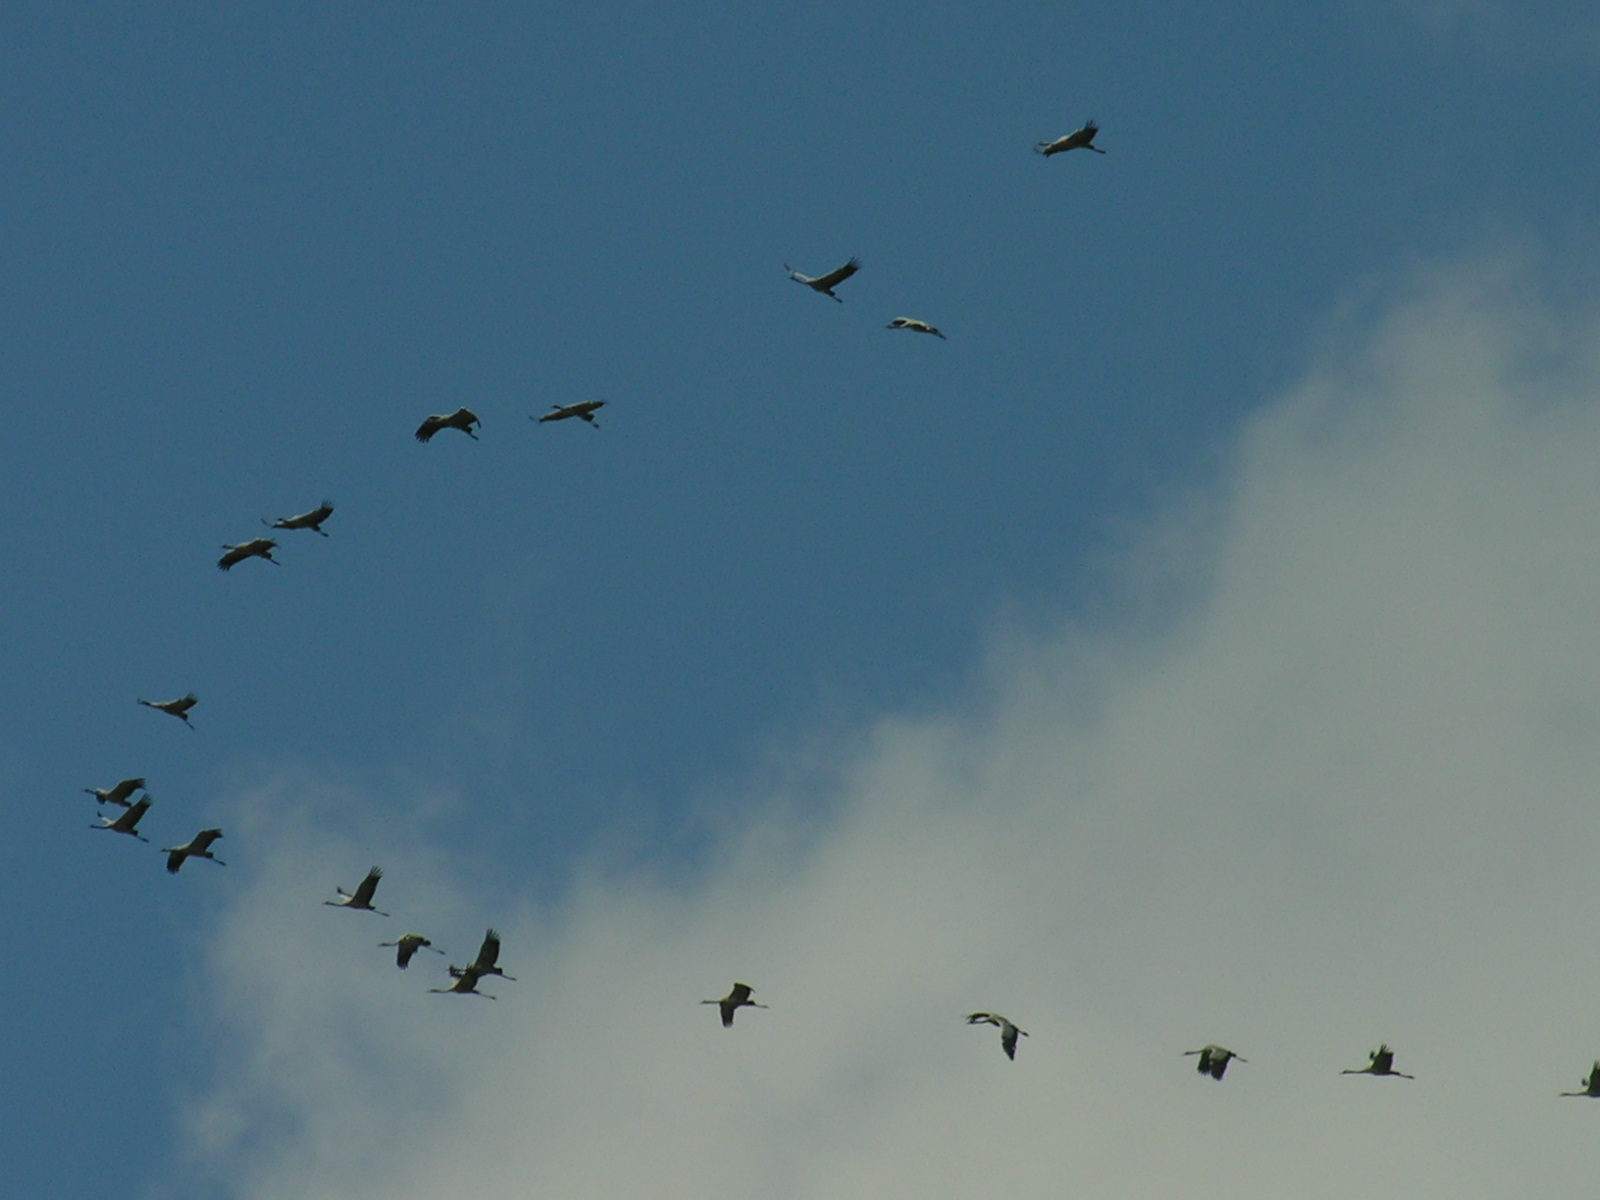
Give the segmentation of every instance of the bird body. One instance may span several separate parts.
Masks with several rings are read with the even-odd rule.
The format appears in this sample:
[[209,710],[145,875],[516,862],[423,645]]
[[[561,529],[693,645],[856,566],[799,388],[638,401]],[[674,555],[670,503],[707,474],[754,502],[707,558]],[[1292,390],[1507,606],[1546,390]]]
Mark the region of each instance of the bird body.
[[380,943],[380,947],[397,947],[396,964],[401,969],[406,969],[417,951],[422,948],[428,948],[442,955],[446,953],[433,946],[430,940],[422,935],[408,932],[394,942]]
[[278,546],[274,539],[259,537],[240,544],[224,544],[223,548],[226,552],[218,561],[219,568],[226,571],[248,558],[257,557],[278,565],[278,561],[272,557],[272,551]]
[[1091,119],[1078,129],[1052,141],[1036,143],[1035,151],[1046,157],[1056,154],[1081,148],[1104,154],[1105,151],[1093,145],[1093,141],[1099,129],[1098,125]]
[[323,901],[325,905],[373,912],[387,917],[391,914],[373,908],[372,900],[377,886],[383,874],[381,867],[373,866],[353,893],[346,893],[343,889],[336,886],[336,891],[342,899]]
[[989,1023],[1001,1029],[1001,1045],[1008,1058],[1014,1060],[1019,1036],[1029,1036],[1026,1031],[1021,1030],[1007,1018],[998,1014],[986,1012],[975,1012],[968,1015],[967,1020],[968,1024]]
[[725,1028],[732,1027],[736,1010],[741,1007],[752,1007],[767,1008],[767,1005],[755,1002],[750,998],[754,989],[745,983],[736,982],[728,995],[718,1000],[702,1000],[702,1004],[719,1004],[722,1023]]
[[287,530],[309,529],[324,537],[330,536],[321,528],[322,523],[330,517],[334,510],[332,502],[325,500],[316,508],[304,513],[270,522],[262,517],[262,523],[272,529]]
[[1600,1060],[1596,1060],[1589,1076],[1582,1081],[1583,1091],[1558,1093],[1562,1097],[1579,1097],[1600,1098]]
[[163,848],[163,852],[168,854],[167,869],[169,873],[176,874],[188,858],[193,857],[206,859],[221,865],[227,865],[221,860],[216,858],[210,849],[211,844],[224,835],[220,829],[213,828],[203,830],[187,843],[180,846]]
[[940,330],[925,322],[916,319],[904,317],[897,317],[885,328],[907,330],[932,335],[943,340],[947,340]]
[[142,778],[129,778],[121,781],[109,789],[87,788],[83,790],[96,797],[98,804],[112,803],[126,808],[130,806],[130,797],[134,791],[144,788],[146,781]]
[[128,807],[114,818],[101,817],[96,824],[91,825],[92,829],[103,830],[130,835],[148,843],[148,838],[137,832],[136,826],[151,806],[152,800],[146,795]]
[[1381,1044],[1378,1050],[1371,1052],[1368,1066],[1358,1069],[1348,1069],[1341,1071],[1341,1074],[1356,1074],[1365,1073],[1377,1076],[1392,1076],[1414,1080],[1414,1076],[1393,1070],[1394,1051],[1385,1044]]
[[480,419],[469,409],[462,407],[452,414],[442,415],[430,415],[424,420],[415,433],[416,440],[425,443],[431,440],[434,435],[444,429],[457,429],[477,441],[477,435],[474,431],[474,426],[481,425]]
[[475,995],[494,1000],[498,997],[475,990],[480,977],[471,967],[463,969],[452,969],[451,974],[455,982],[448,988],[431,988],[428,992],[438,994],[448,994]]
[[835,295],[832,288],[850,277],[860,269],[861,264],[858,258],[852,257],[846,264],[820,277],[810,277],[795,271],[787,263],[783,264],[791,279],[806,285],[816,291],[842,303],[841,299]]
[[598,424],[593,415],[596,410],[607,403],[602,399],[595,399],[564,405],[552,405],[552,411],[536,417],[529,417],[541,423],[559,421],[574,418],[580,419],[592,426],[598,428]]
[[477,957],[471,965],[465,968],[450,966],[449,973],[454,977],[458,978],[469,972],[479,977],[494,975],[516,982],[514,977],[505,974],[497,964],[501,945],[499,935],[495,929],[489,928],[481,945]]
[[1209,1074],[1214,1080],[1221,1081],[1229,1062],[1235,1060],[1242,1062],[1248,1061],[1230,1050],[1215,1044],[1209,1044],[1199,1050],[1184,1052],[1185,1056],[1190,1055],[1198,1055],[1198,1073]]
[[188,712],[197,704],[197,696],[192,692],[178,699],[163,701],[152,701],[141,698],[137,698],[137,703],[144,706],[148,706],[180,719],[189,726]]

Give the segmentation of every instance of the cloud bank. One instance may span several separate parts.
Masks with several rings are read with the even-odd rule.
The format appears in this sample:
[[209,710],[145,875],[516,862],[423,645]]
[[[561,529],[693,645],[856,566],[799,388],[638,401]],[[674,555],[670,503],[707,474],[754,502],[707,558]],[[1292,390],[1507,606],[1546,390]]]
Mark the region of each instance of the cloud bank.
[[[755,817],[725,831],[716,859],[690,886],[596,871],[556,908],[493,914],[515,982],[486,984],[498,1002],[424,995],[442,959],[397,972],[373,943],[417,925],[465,960],[485,924],[464,881],[471,871],[418,845],[333,843],[307,818],[256,819],[244,830],[264,865],[218,920],[205,986],[220,1066],[185,1118],[197,1169],[251,1200],[385,1197],[924,1197],[1494,1197],[1582,1193],[1600,1104],[1559,1099],[1600,1055],[1600,896],[1591,880],[1600,814],[1600,321],[1548,305],[1518,268],[1477,264],[1427,276],[1372,320],[1333,331],[1321,362],[1249,422],[1216,485],[1146,539],[1130,577],[1179,577],[1184,602],[1160,619],[999,640],[967,707],[938,716],[884,717],[844,762],[821,829],[794,820],[780,796],[751,796]],[[320,908],[333,880],[351,886],[368,861],[383,861],[393,922]],[[723,1030],[703,1000],[737,979],[770,1004]],[[1198,1076],[1182,1053],[1215,1040],[1246,1056],[1220,1085]],[[1386,1040],[1417,1081],[1340,1077]],[[962,1023],[971,1009],[999,1010],[1031,1033],[1008,1063],[993,1029]],[[241,801],[242,811],[284,810],[325,783],[295,777]]]

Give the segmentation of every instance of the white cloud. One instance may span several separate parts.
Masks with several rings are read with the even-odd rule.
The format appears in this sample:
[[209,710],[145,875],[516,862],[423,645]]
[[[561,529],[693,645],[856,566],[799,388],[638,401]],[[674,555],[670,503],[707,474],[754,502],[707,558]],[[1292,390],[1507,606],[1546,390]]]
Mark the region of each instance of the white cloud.
[[[1302,384],[1251,420],[1201,522],[1179,513],[1172,528],[1205,530],[1203,554],[1151,531],[1189,576],[1188,603],[1160,627],[1070,628],[1000,647],[968,713],[885,721],[846,768],[828,828],[801,834],[781,815],[728,835],[722,856],[689,891],[596,873],[557,911],[497,915],[515,982],[495,984],[497,1003],[421,994],[433,976],[395,971],[371,945],[430,913],[425,931],[482,929],[467,890],[426,846],[332,844],[309,818],[260,819],[246,834],[267,865],[221,920],[212,960],[221,1070],[191,1116],[198,1155],[249,1197],[776,1197],[1495,1197],[1582,1193],[1600,1106],[1559,1099],[1600,1052],[1600,901],[1590,867],[1600,821],[1600,324],[1540,307],[1519,270],[1479,264],[1426,279],[1368,329],[1344,330]],[[385,862],[392,923],[308,904],[369,859]],[[724,1031],[700,1001],[738,978],[772,1004]],[[1180,1052],[1218,1039],[1251,1059],[1213,1085]],[[1005,1011],[1033,1034],[1008,1064],[993,1029],[962,1024],[972,1008]],[[1339,1077],[1385,1039],[1417,1082]],[[275,784],[278,812],[308,786]]]

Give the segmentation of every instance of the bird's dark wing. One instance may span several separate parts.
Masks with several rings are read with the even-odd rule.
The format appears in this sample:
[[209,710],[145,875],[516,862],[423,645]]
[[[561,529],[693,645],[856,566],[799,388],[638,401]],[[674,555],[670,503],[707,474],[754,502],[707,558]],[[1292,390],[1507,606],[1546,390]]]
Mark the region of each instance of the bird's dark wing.
[[188,856],[188,847],[179,847],[171,850],[168,854],[166,869],[170,874],[177,874]]
[[445,424],[445,419],[439,416],[429,416],[421,423],[415,434],[415,439],[426,444]]
[[490,927],[487,931],[473,966],[475,970],[486,973],[493,969],[496,965],[500,950],[500,937],[494,929]]
[[749,1000],[753,990],[749,985],[736,982],[726,999],[736,1006],[742,1006]]
[[858,258],[852,257],[846,264],[814,280],[812,285],[824,288],[830,288],[850,277],[860,269],[861,264]]
[[144,797],[132,805],[119,816],[113,827],[124,832],[132,832],[151,805],[150,798]]
[[1002,1047],[1009,1059],[1014,1060],[1020,1031],[1015,1026],[1009,1026],[1003,1029],[1002,1038]]
[[380,867],[374,866],[358,886],[353,895],[353,906],[366,906],[370,904],[383,873]]
[[726,1028],[732,1026],[738,1005],[734,1002],[731,996],[719,1002],[722,1024]]
[[227,570],[249,556],[249,551],[239,545],[227,549],[226,553],[218,560],[218,567],[223,570]]

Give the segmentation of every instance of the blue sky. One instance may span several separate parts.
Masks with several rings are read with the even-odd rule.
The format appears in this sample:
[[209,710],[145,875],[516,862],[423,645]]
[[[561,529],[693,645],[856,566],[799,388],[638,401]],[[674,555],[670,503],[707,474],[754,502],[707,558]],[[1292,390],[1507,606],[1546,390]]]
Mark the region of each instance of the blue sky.
[[[804,978],[800,951],[840,918],[819,904],[816,930],[795,917],[872,853],[909,855],[905,893],[967,877],[976,895],[1006,896],[1004,854],[920,858],[879,827],[920,808],[879,779],[928,778],[935,829],[988,822],[1041,846],[1076,832],[1024,820],[1052,795],[1101,834],[1108,863],[1200,818],[1156,819],[1105,782],[1160,770],[1109,741],[1118,698],[1186,673],[1198,711],[1220,710],[1218,745],[1274,744],[1278,708],[1344,694],[1373,631],[1326,620],[1347,581],[1359,611],[1380,613],[1427,552],[1344,544],[1328,514],[1361,528],[1444,530],[1438,575],[1408,592],[1388,668],[1436,633],[1482,673],[1521,635],[1506,595],[1564,596],[1590,480],[1573,449],[1592,435],[1579,401],[1591,384],[1599,24],[1581,5],[593,6],[548,12],[525,4],[15,6],[0,15],[7,695],[0,784],[13,831],[0,845],[0,896],[13,916],[1,1158],[29,1195],[312,1196],[349,1180],[301,1132],[327,1116],[282,1079],[299,1053],[401,1079],[386,1032],[477,1057],[560,1006],[584,969],[577,938],[600,930],[601,944],[696,966],[683,995],[645,996],[671,1013],[764,966],[761,992]],[[356,1049],[316,1005],[405,1006],[429,983],[359,956],[400,929],[321,910],[374,861],[397,921],[441,929],[458,957],[486,923],[523,933],[521,1000],[374,1033]],[[1389,819],[1348,797],[1348,825],[1302,795],[1263,823],[1217,799],[1216,825],[1308,853],[1329,909],[1350,923],[1323,929],[1343,954],[1412,925],[1416,896],[1376,887],[1342,856],[1351,846],[1430,824],[1426,804]],[[80,789],[144,775],[156,802],[146,823],[159,846],[218,822],[224,853],[171,879],[136,845],[85,830],[95,806]],[[740,1142],[729,1186],[780,1178],[889,1191],[908,1177],[852,1172],[864,1150],[814,1129],[813,1149],[760,1157],[761,1134]],[[1108,1044],[1169,1049],[1134,1005],[1064,1000],[1043,979],[1016,987],[1057,1022],[1024,1052],[1100,1033]],[[354,1068],[329,1084],[362,1095],[367,1129],[444,1139],[483,1099],[464,1084],[388,1113]],[[281,568],[249,561],[226,575],[219,547],[330,498],[329,538],[281,537]],[[1531,820],[1507,877],[1531,922],[1566,807]],[[1013,961],[949,966],[954,1007],[1002,1007]],[[1440,630],[1429,619],[1441,580],[1483,584],[1494,616]],[[1589,732],[1590,684],[1528,684],[1560,731]],[[1159,905],[1126,919],[1141,936],[1125,985],[1188,927]],[[1235,659],[1193,650],[1258,608],[1277,616]],[[1245,688],[1216,662],[1257,662],[1278,636],[1307,656]],[[1076,943],[1069,888],[1014,949]],[[1177,906],[1219,912],[1284,901],[1266,878]],[[1029,151],[1090,117],[1104,154],[1040,158]],[[838,306],[785,280],[861,257]],[[527,419],[554,403],[605,397],[599,430]],[[483,431],[414,442],[425,414],[468,405]],[[844,1081],[846,1106],[903,1094],[890,1066]],[[1321,786],[1347,763],[1312,733],[1288,738]],[[1405,779],[1438,779],[1440,748],[1373,756]],[[196,691],[193,733],[133,702]],[[713,900],[750,896],[718,959]],[[916,916],[875,926],[879,941],[938,941]],[[1593,1032],[1559,1063],[1559,1087],[1600,1050]],[[948,341],[884,330],[911,315],[939,325]],[[1194,745],[1207,737],[1127,718],[1127,728]],[[1393,1033],[1352,1029],[1347,1066]],[[1086,745],[1087,778],[1041,749]],[[1464,480],[1460,502],[1433,511],[1432,484]],[[1427,729],[1477,728],[1458,712],[1415,717]],[[1470,1113],[1437,1135],[1440,1148],[1494,1114]],[[1519,526],[1470,485],[1516,497]],[[1299,1028],[1239,1022],[1259,1045]],[[1052,1177],[1021,1162],[1013,1183],[1048,1190]],[[639,1123],[672,1125],[636,1086]],[[1215,1195],[1295,1178],[1267,1169]],[[1578,637],[1579,600],[1548,619]],[[905,900],[908,915],[943,911],[935,896]],[[1477,823],[1485,838],[1500,812],[1487,797]]]

